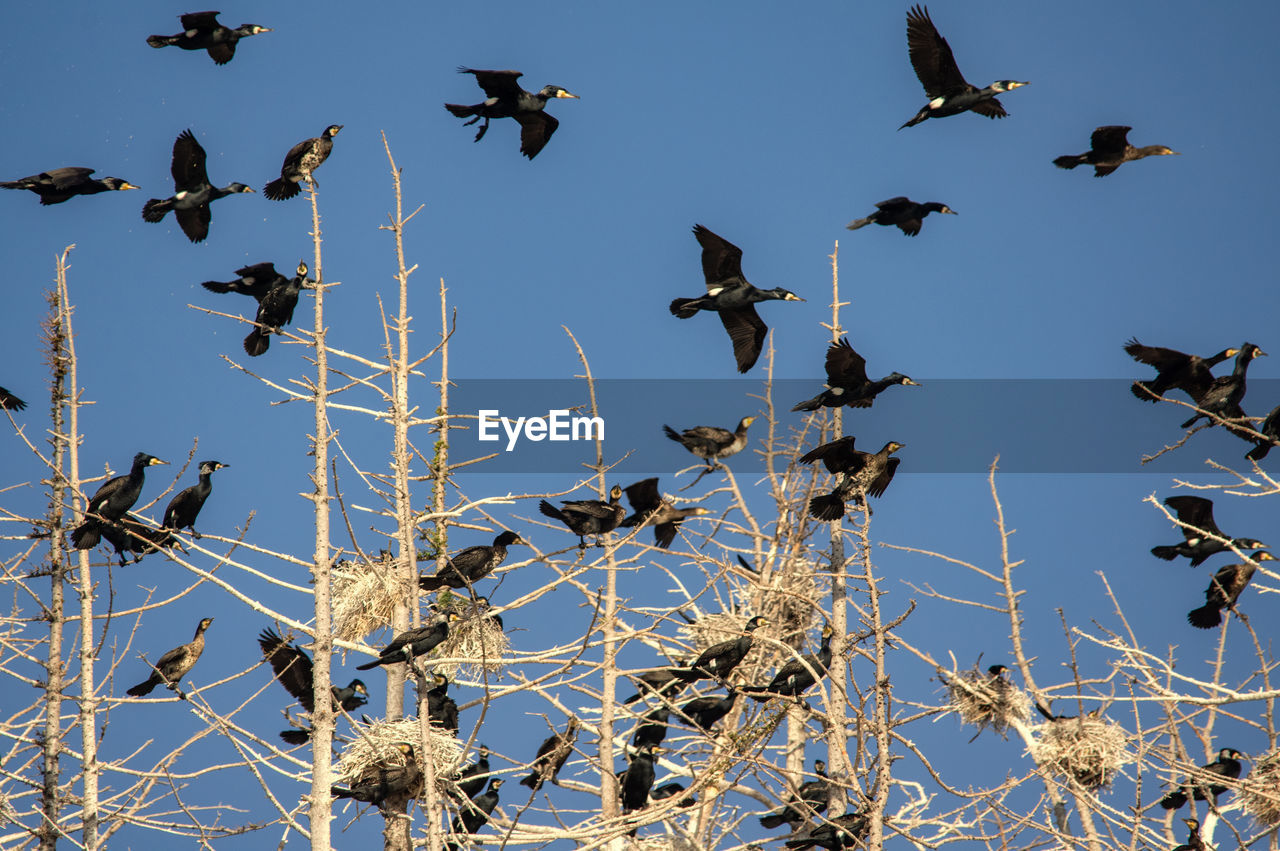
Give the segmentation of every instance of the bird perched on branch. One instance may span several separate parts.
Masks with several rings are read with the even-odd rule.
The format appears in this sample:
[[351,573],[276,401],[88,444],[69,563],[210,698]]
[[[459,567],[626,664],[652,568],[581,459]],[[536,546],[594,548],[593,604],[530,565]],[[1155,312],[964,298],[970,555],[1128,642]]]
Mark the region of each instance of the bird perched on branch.
[[[1280,404],[1271,410],[1258,429],[1259,433],[1263,435],[1263,439],[1254,438],[1256,446],[1246,454],[1246,458],[1253,461],[1259,461],[1266,457],[1274,445],[1280,444]],[[4,406],[1,402],[0,407]]]
[[830,789],[826,763],[822,760],[814,760],[815,780],[807,781],[799,786],[798,793],[791,796],[789,803],[760,817],[759,822],[763,827],[771,829],[786,823],[794,833],[814,814],[820,814],[825,811],[828,805]]
[[713,696],[700,697],[686,703],[678,709],[678,714],[689,720],[693,725],[706,733],[710,733],[712,726],[724,717],[732,710],[739,693],[735,688],[729,687],[724,698]]
[[433,623],[405,631],[395,636],[392,641],[379,651],[379,658],[357,666],[357,670],[368,670],[373,668],[412,660],[424,656],[448,638],[450,624],[460,619],[456,612],[449,612],[445,617]]
[[433,676],[433,687],[426,692],[427,702],[427,714],[430,723],[447,731],[456,736],[459,729],[458,707],[455,701],[447,695],[450,680],[442,674],[436,672]]
[[922,220],[932,212],[959,215],[948,206],[938,202],[917,203],[904,196],[898,196],[875,204],[877,211],[866,217],[857,219],[846,225],[846,229],[856,230],[870,224],[885,226],[897,226],[905,235],[913,237],[919,233],[922,227]]
[[848,500],[861,504],[865,495],[880,497],[890,484],[901,460],[890,456],[905,446],[895,441],[888,442],[877,453],[868,453],[854,449],[854,437],[846,436],[816,448],[800,458],[799,462],[809,464],[821,459],[829,472],[840,475],[836,485],[829,494],[813,497],[809,503],[809,515],[824,521],[834,521],[844,516]]
[[1257,563],[1278,559],[1267,551],[1252,553],[1247,562],[1222,566],[1216,573],[1205,592],[1206,605],[1188,612],[1188,622],[1195,627],[1203,629],[1211,629],[1220,625],[1222,621],[1221,612],[1235,606],[1242,592],[1248,585],[1257,568]]
[[676,508],[664,499],[658,490],[658,477],[643,480],[624,488],[627,498],[635,513],[623,521],[619,526],[631,528],[640,525],[653,525],[655,545],[663,549],[668,548],[674,539],[678,528],[684,519],[713,513],[708,509],[700,507]]
[[[650,792],[655,779],[654,766],[655,755],[661,752],[657,746],[649,744],[638,750],[631,758],[629,764],[620,781],[620,799],[625,814],[644,808],[647,804]],[[635,835],[635,827],[628,835]]]
[[109,191],[123,191],[141,188],[123,179],[112,177],[96,179],[90,177],[95,170],[82,167],[62,167],[8,182],[0,182],[0,188],[26,190],[31,191],[39,196],[41,205],[50,205],[64,202],[77,195],[91,195]]
[[559,125],[558,120],[544,111],[549,100],[559,98],[578,99],[576,95],[559,86],[547,85],[535,93],[526,92],[517,83],[523,72],[511,70],[481,70],[459,67],[459,73],[472,74],[486,95],[486,101],[471,105],[445,104],[445,108],[456,117],[472,117],[463,126],[468,126],[484,119],[474,141],[479,142],[487,131],[491,119],[513,117],[521,126],[521,153],[531,160],[543,149]]
[[670,708],[667,704],[662,704],[645,714],[637,725],[632,737],[632,747],[638,749],[649,745],[658,746],[666,739]]
[[672,315],[682,319],[692,318],[701,310],[717,312],[731,341],[739,373],[745,373],[755,364],[760,354],[768,328],[758,315],[754,305],[765,300],[805,301],[789,290],[779,287],[768,290],[760,290],[746,280],[741,268],[742,250],[698,223],[692,230],[702,249],[701,257],[707,294],[696,298],[677,298],[668,305]]
[[179,530],[189,527],[193,538],[198,539],[202,536],[194,529],[194,522],[211,492],[211,474],[217,470],[230,466],[214,460],[200,461],[198,483],[183,490],[172,498],[165,510],[163,521],[163,527],[168,530]]
[[716,462],[739,453],[747,444],[747,430],[756,418],[751,416],[742,418],[734,431],[712,426],[696,426],[678,433],[668,425],[663,426],[664,432],[669,439],[679,443],[695,456],[705,460],[709,469]]
[[931,20],[927,7],[917,5],[907,12],[907,33],[910,61],[930,101],[911,119],[902,125],[898,130],[918,124],[930,118],[939,118],[971,111],[989,118],[1003,118],[1008,114],[995,96],[1029,84],[1012,80],[999,80],[980,90],[966,81],[958,68],[951,49]]
[[291,322],[302,289],[312,287],[316,283],[308,277],[309,268],[305,262],[299,261],[295,277],[273,285],[259,300],[255,321],[259,325],[244,338],[243,345],[245,352],[253,358],[268,352],[271,333],[280,333],[280,329]]
[[[1216,378],[1201,397],[1194,399],[1198,412],[1192,417],[1180,425],[1182,429],[1189,428],[1202,418],[1207,418],[1210,413],[1227,420],[1239,420],[1246,416],[1240,405],[1247,391],[1246,374],[1249,366],[1254,358],[1267,355],[1255,344],[1245,342],[1236,356],[1233,372],[1229,375]],[[1210,418],[1211,425],[1216,423]]]
[[234,30],[223,25],[217,20],[218,11],[206,11],[181,15],[180,20],[184,31],[172,36],[152,35],[147,38],[147,43],[154,48],[176,46],[186,50],[206,50],[216,64],[225,65],[233,59],[238,41],[243,38],[270,31],[272,29],[253,24],[243,24]]
[[535,792],[540,789],[545,781],[550,780],[553,784],[558,785],[558,774],[572,752],[580,724],[576,717],[570,717],[564,733],[555,733],[542,742],[532,763],[530,774],[520,781],[521,785],[527,786]]
[[833,851],[858,846],[866,836],[870,825],[867,815],[860,810],[842,815],[822,824],[816,826],[803,836],[785,841],[785,847],[789,849],[808,849],[816,846]]
[[625,706],[638,701],[645,695],[652,694],[662,698],[667,698],[679,692],[685,686],[687,681],[681,676],[683,665],[678,663],[676,668],[663,668],[645,672],[632,678],[636,683],[638,692],[622,701]]
[[823,392],[813,398],[796,404],[791,411],[814,411],[824,406],[835,408],[846,406],[860,408],[871,407],[878,395],[887,388],[895,385],[920,386],[906,375],[895,371],[880,379],[873,381],[868,378],[866,371],[866,360],[851,347],[848,338],[844,337],[828,346],[825,359],[825,369],[827,376],[827,385]]
[[1208,851],[1208,848],[1200,836],[1200,822],[1194,818],[1182,819],[1183,823],[1187,825],[1189,832],[1187,843],[1174,848],[1173,851]]
[[[450,830],[452,834],[474,834],[486,824],[499,801],[499,790],[505,781],[500,778],[491,778],[487,791],[469,801],[462,802],[458,814],[452,822]],[[458,841],[452,840],[445,843],[445,848],[456,849],[460,847]]]
[[395,746],[403,761],[402,765],[383,763],[369,766],[346,787],[336,785],[331,787],[331,794],[338,799],[347,798],[380,806],[390,799],[400,798],[407,799],[420,794],[423,780],[421,770],[411,745],[402,742]]
[[609,502],[594,500],[568,501],[562,502],[562,508],[558,509],[545,500],[540,501],[539,510],[543,515],[561,522],[580,538],[579,549],[585,549],[585,535],[603,535],[615,529],[625,517],[625,510],[620,503],[623,493],[621,486],[615,485],[611,489]]
[[418,580],[420,588],[425,591],[435,591],[446,586],[455,589],[466,588],[487,576],[506,559],[508,546],[525,543],[518,534],[510,531],[503,531],[494,538],[492,545],[477,545],[466,548],[457,553],[433,576],[420,576]]
[[88,501],[83,522],[71,534],[72,546],[76,549],[87,550],[97,546],[101,538],[101,529],[104,521],[118,521],[131,509],[140,496],[145,480],[146,467],[168,463],[140,451],[134,457],[129,474],[112,478],[103,484]]
[[762,616],[754,616],[743,626],[743,636],[717,643],[704,650],[684,671],[678,672],[678,676],[688,682],[712,678],[725,681],[732,672],[745,658],[752,648],[753,634],[758,628],[769,625],[769,620]]
[[[261,631],[258,641],[265,660],[271,665],[275,678],[302,707],[309,714],[314,712],[314,671],[311,657],[300,647],[287,641],[272,629],[268,628]],[[346,688],[330,685],[333,706],[350,713],[367,703],[368,691],[361,679],[352,679]],[[303,744],[310,739],[310,729],[293,729],[280,732],[280,738],[292,745]]]
[[1156,379],[1149,381],[1135,381],[1130,388],[1134,396],[1145,401],[1156,402],[1171,389],[1181,389],[1193,400],[1202,398],[1214,380],[1211,368],[1229,358],[1236,356],[1240,349],[1228,348],[1210,357],[1205,358],[1162,347],[1145,346],[1132,337],[1124,346],[1124,350],[1135,360],[1153,367],[1157,370]]
[[1198,566],[1216,553],[1228,551],[1230,545],[1240,549],[1268,549],[1267,545],[1252,538],[1228,538],[1219,528],[1214,520],[1212,500],[1192,495],[1179,495],[1164,499],[1164,504],[1175,513],[1185,540],[1179,544],[1156,546],[1151,549],[1152,554],[1168,562],[1179,556],[1189,557],[1191,566]]
[[483,789],[489,777],[490,769],[489,757],[490,753],[486,745],[482,743],[479,747],[477,760],[459,773],[454,785],[459,796],[470,799]]
[[318,183],[312,174],[329,156],[333,147],[333,138],[343,129],[343,125],[329,125],[319,137],[310,138],[296,144],[288,151],[282,165],[280,177],[264,185],[263,196],[269,200],[278,201],[293,198],[301,192],[299,184],[305,180],[318,189]]
[[1091,136],[1091,150],[1077,155],[1066,155],[1055,158],[1053,162],[1057,167],[1070,170],[1080,165],[1094,165],[1095,177],[1102,177],[1112,173],[1124,163],[1156,155],[1179,155],[1176,151],[1161,145],[1155,145],[1136,148],[1127,142],[1127,133],[1133,128],[1126,126],[1113,126],[1096,127]]
[[831,662],[832,654],[830,646],[834,631],[828,623],[822,630],[822,639],[818,654],[807,654],[789,661],[780,668],[770,682],[764,686],[746,686],[741,691],[756,701],[765,701],[777,696],[799,697],[803,692],[816,683],[818,677],[825,676]]
[[198,243],[207,238],[211,221],[210,203],[231,194],[252,193],[253,189],[243,183],[233,182],[222,188],[214,187],[210,182],[206,168],[207,154],[189,129],[183,131],[174,142],[171,169],[176,194],[167,199],[151,199],[143,206],[142,217],[146,222],[157,223],[172,209],[180,226],[191,242]]
[[1195,800],[1210,800],[1216,805],[1218,796],[1230,787],[1218,781],[1238,779],[1242,772],[1241,759],[1246,759],[1245,755],[1233,748],[1222,748],[1214,761],[1200,767],[1197,773],[1200,777],[1193,776],[1192,782],[1185,786],[1177,788],[1165,795],[1159,802],[1164,809],[1177,810],[1187,803],[1189,797]]
[[147,695],[158,685],[164,684],[169,689],[175,691],[180,698],[187,699],[179,687],[180,681],[193,667],[202,655],[205,644],[204,634],[214,618],[204,618],[199,622],[192,641],[167,651],[154,663],[152,672],[148,679],[128,689],[126,693],[132,696],[138,697]]
[[99,526],[100,536],[113,546],[121,566],[126,566],[126,555],[134,554],[133,564],[140,562],[143,556],[173,544],[174,540],[172,535],[167,529],[154,529],[143,524],[131,513],[126,513],[120,520],[103,522]]

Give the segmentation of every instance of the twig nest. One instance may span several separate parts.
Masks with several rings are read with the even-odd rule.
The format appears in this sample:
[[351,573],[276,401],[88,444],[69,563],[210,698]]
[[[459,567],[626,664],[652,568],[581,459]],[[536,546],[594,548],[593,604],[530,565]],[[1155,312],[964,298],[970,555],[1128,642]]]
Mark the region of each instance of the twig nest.
[[949,707],[959,715],[962,722],[983,728],[990,726],[1003,736],[1013,721],[1026,722],[1030,717],[1030,700],[1024,691],[1005,678],[975,667],[971,669],[955,672],[947,676],[946,684]]
[[341,561],[334,565],[331,575],[332,583],[332,620],[335,637],[341,640],[357,641],[391,623],[396,603],[403,598],[394,567],[394,557],[384,553],[377,561]]
[[[421,763],[422,727],[417,718],[394,721],[377,721],[367,726],[356,725],[357,737],[345,748],[339,757],[337,766],[338,782],[343,785],[359,785],[368,778],[376,778],[381,770],[404,767],[411,758]],[[462,744],[449,732],[433,727],[428,736],[438,778],[452,777],[457,771],[462,759]],[[412,757],[404,751],[405,744],[412,748]],[[420,790],[413,790],[409,797],[418,797]],[[438,785],[443,793],[445,784],[439,781]]]
[[454,680],[459,672],[470,679],[478,679],[482,672],[500,673],[504,666],[503,660],[511,646],[504,631],[497,618],[489,615],[489,603],[483,598],[476,600],[455,593],[445,592],[439,595],[433,607],[438,615],[458,614],[459,618],[451,624],[448,638],[437,647],[432,658],[449,659],[465,659],[465,662],[443,662],[433,665],[432,670],[437,671]]
[[1122,727],[1104,718],[1087,715],[1083,717],[1049,721],[1036,727],[1036,739],[1031,748],[1031,756],[1041,766],[1060,776],[1072,779],[1086,789],[1096,789],[1109,786],[1120,768],[1133,761],[1127,745],[1128,736]]
[[1256,761],[1254,767],[1242,785],[1240,795],[1242,809],[1253,817],[1260,826],[1267,828],[1273,827],[1280,823],[1280,749],[1270,753]]

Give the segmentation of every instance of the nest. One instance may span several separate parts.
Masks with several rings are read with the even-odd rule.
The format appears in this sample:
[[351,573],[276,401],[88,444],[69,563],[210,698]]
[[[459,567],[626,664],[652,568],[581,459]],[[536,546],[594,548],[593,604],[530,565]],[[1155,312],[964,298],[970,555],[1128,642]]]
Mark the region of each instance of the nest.
[[1240,798],[1242,809],[1253,817],[1258,824],[1266,829],[1280,824],[1280,751],[1273,751],[1257,761],[1241,789]]
[[467,661],[434,664],[433,668],[453,680],[460,670],[467,678],[478,679],[483,672],[500,673],[504,666],[503,660],[511,646],[502,628],[488,613],[488,601],[471,599],[452,593],[441,593],[434,606],[437,614],[445,615],[455,611],[461,619],[451,624],[448,638],[433,651],[432,657],[446,659],[463,659]]
[[991,727],[1003,736],[1013,721],[1027,721],[1030,717],[1030,701],[1025,692],[1004,678],[992,676],[988,671],[975,668],[957,672],[947,677],[948,704],[964,723],[976,725],[981,729]]
[[1102,718],[1087,715],[1081,718],[1059,719],[1040,725],[1037,729],[1038,734],[1030,753],[1037,763],[1054,773],[1073,780],[1087,789],[1096,789],[1109,786],[1120,768],[1133,761],[1127,746],[1127,735],[1121,726]]
[[332,569],[332,620],[335,639],[357,641],[391,623],[396,603],[403,598],[394,567],[394,557],[385,554],[375,561],[340,561]]
[[[342,751],[337,764],[338,782],[344,785],[359,784],[362,778],[378,775],[378,771],[405,766],[409,758],[398,746],[406,744],[413,747],[415,760],[421,749],[422,726],[417,718],[396,721],[377,721],[367,726],[356,725],[357,737]],[[462,744],[449,732],[432,727],[429,736],[437,778],[452,777],[458,770],[462,756]],[[445,783],[437,782],[441,791],[445,791]]]

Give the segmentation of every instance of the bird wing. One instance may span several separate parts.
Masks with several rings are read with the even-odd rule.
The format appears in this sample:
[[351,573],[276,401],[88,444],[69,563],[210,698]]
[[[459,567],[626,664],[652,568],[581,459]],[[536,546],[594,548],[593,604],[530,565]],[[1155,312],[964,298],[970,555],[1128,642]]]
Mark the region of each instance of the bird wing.
[[531,160],[542,150],[556,130],[560,123],[556,118],[541,111],[536,112],[517,112],[514,117],[521,124],[521,153]]
[[753,305],[749,304],[739,309],[727,311],[721,310],[718,314],[732,342],[739,372],[745,373],[755,364],[761,352],[764,339],[768,332],[768,326],[760,319]]
[[870,485],[867,489],[867,493],[871,496],[880,498],[890,483],[900,463],[900,458],[890,458],[887,462],[884,470]]
[[615,512],[613,505],[595,500],[565,502],[563,511],[602,519],[611,518]]
[[224,65],[231,61],[234,57],[236,45],[235,41],[227,41],[210,45],[206,49],[208,54],[217,65]]
[[1007,117],[1006,111],[998,99],[993,97],[979,101],[972,106],[970,110],[980,115],[994,119]]
[[481,70],[459,67],[459,73],[468,73],[474,75],[478,84],[489,98],[516,98],[521,94],[522,90],[517,81],[522,76],[522,72],[511,70]]
[[207,153],[188,129],[183,131],[174,142],[171,166],[171,172],[176,190],[187,191],[209,184],[206,168]]
[[742,250],[698,223],[693,229],[695,237],[703,249],[701,257],[705,280],[709,291],[715,286],[731,280],[745,281],[741,268]]
[[303,158],[311,149],[313,144],[318,139],[312,138],[301,141],[290,148],[284,160],[284,168],[288,168],[291,164],[295,169],[300,164]]
[[1158,371],[1163,372],[1171,368],[1183,366],[1191,359],[1187,354],[1169,348],[1144,346],[1134,338],[1125,343],[1124,349],[1134,360],[1155,367]]
[[930,98],[942,97],[963,91],[969,85],[959,70],[947,41],[942,37],[930,18],[927,8],[917,5],[907,12],[907,36],[910,60],[919,80]]
[[78,167],[64,167],[45,172],[44,176],[48,178],[57,189],[65,189],[79,185],[84,182],[94,173],[93,169]]
[[658,489],[658,479],[654,477],[640,481],[625,488],[627,498],[634,511],[642,517],[659,508],[662,502]]
[[242,279],[231,286],[230,291],[252,296],[260,303],[268,292],[277,284],[286,280],[275,269],[273,263],[265,262],[241,268],[235,272]]
[[826,354],[825,368],[829,381],[833,384],[843,385],[856,383],[863,384],[868,382],[865,359],[856,352],[845,337],[830,345]]
[[1092,132],[1091,139],[1091,148],[1095,153],[1104,154],[1122,154],[1128,145],[1127,133],[1131,128],[1127,126],[1113,126],[1100,126]]
[[833,441],[819,446],[810,451],[799,459],[800,463],[810,464],[821,459],[830,473],[837,473],[847,469],[852,464],[860,464],[862,459],[866,457],[866,453],[855,450],[855,436],[845,436]]
[[[1174,511],[1179,521],[1196,527],[1202,530],[1224,537],[1214,521],[1212,500],[1196,496],[1181,495],[1167,498],[1164,502],[1166,506]],[[1199,533],[1184,528],[1183,532],[1188,538],[1195,537],[1200,537]]]
[[734,439],[734,433],[726,429],[712,426],[695,426],[684,431],[682,435],[699,441],[708,442],[718,447],[731,443]]
[[917,236],[922,227],[922,220],[919,218],[912,218],[898,222],[898,226],[907,236]]
[[875,205],[877,209],[890,214],[898,212],[902,209],[913,204],[906,196],[898,196],[879,202]]
[[200,242],[207,238],[211,221],[211,210],[209,205],[205,203],[197,207],[188,209],[175,209],[174,213],[181,228],[192,242]]
[[209,30],[217,28],[220,25],[217,19],[218,11],[205,11],[201,12],[189,13],[180,16],[181,24],[185,30]]
[[260,634],[258,641],[265,658],[271,665],[276,678],[307,712],[314,711],[313,690],[313,664],[307,653],[300,648],[287,642],[271,629],[264,629]]

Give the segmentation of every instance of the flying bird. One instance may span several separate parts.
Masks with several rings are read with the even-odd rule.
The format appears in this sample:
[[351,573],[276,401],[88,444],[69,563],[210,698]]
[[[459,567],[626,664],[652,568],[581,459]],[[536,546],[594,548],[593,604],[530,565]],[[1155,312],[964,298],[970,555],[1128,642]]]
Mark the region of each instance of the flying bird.
[[185,50],[206,50],[216,64],[225,65],[234,58],[237,42],[243,38],[270,31],[272,29],[253,24],[244,24],[234,29],[222,25],[217,19],[218,11],[206,11],[180,15],[183,32],[170,36],[152,35],[147,38],[147,43],[155,49],[173,45]]
[[1133,128],[1126,126],[1103,126],[1095,129],[1091,136],[1091,150],[1077,155],[1066,155],[1055,158],[1053,162],[1057,167],[1070,170],[1080,165],[1094,165],[1095,177],[1102,177],[1112,173],[1124,163],[1152,156],[1179,155],[1176,151],[1161,145],[1154,145],[1137,148],[1127,142],[1127,133]]
[[514,118],[521,126],[521,153],[531,160],[544,148],[559,125],[558,120],[544,111],[549,100],[559,98],[578,99],[576,95],[559,86],[547,85],[535,93],[526,92],[517,83],[523,72],[511,70],[480,70],[461,67],[459,73],[472,74],[486,95],[486,101],[471,105],[445,104],[445,108],[456,117],[472,117],[463,126],[468,126],[484,119],[474,141],[479,142],[487,131],[491,118]]
[[77,195],[91,195],[109,191],[123,191],[141,188],[121,178],[109,177],[94,179],[89,176],[95,173],[93,169],[78,167],[63,167],[8,182],[0,182],[0,188],[29,190],[39,196],[41,205],[59,204]]
[[856,230],[870,224],[885,226],[897,226],[905,235],[913,237],[919,233],[922,227],[922,220],[932,212],[955,215],[959,215],[947,205],[937,202],[916,203],[904,196],[899,196],[876,203],[877,211],[866,217],[857,219],[846,225],[846,229]]
[[210,203],[231,194],[252,193],[253,189],[243,183],[233,182],[222,188],[212,187],[206,169],[207,153],[188,128],[178,136],[174,143],[171,165],[175,194],[167,199],[151,199],[143,206],[142,217],[146,222],[159,223],[169,211],[173,210],[180,226],[191,242],[198,243],[207,238],[211,221]]
[[895,371],[880,379],[873,381],[867,377],[865,359],[854,350],[846,337],[829,345],[826,353],[825,366],[827,377],[826,390],[813,398],[796,404],[791,411],[816,411],[822,406],[836,408],[843,406],[862,408],[871,407],[878,395],[887,388],[895,385],[920,386],[907,375]]

